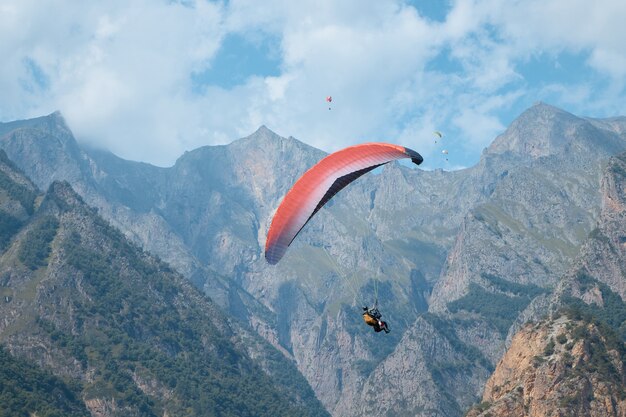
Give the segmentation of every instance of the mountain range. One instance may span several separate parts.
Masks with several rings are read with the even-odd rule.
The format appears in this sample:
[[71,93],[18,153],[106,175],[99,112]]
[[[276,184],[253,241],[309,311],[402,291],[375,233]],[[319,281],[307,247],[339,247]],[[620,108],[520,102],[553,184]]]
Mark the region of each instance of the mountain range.
[[[223,146],[207,146],[185,153],[169,169],[125,160],[105,151],[80,146],[58,112],[41,118],[0,124],[0,146],[21,175],[5,174],[30,193],[26,204],[9,198],[0,208],[12,218],[2,224],[19,225],[3,239],[6,260],[38,218],[59,219],[60,209],[50,210],[52,194],[74,195],[92,216],[108,223],[109,231],[126,245],[161,258],[148,262],[181,274],[210,299],[187,290],[196,310],[207,311],[205,318],[221,313],[233,333],[246,340],[250,366],[263,370],[249,347],[269,343],[267,356],[276,351],[294,370],[289,378],[302,378],[301,391],[286,393],[279,383],[274,391],[293,408],[306,404],[312,414],[323,412],[310,391],[332,415],[460,416],[482,397],[486,382],[520,329],[567,304],[604,317],[617,331],[626,329],[621,314],[625,293],[624,151],[626,147],[626,118],[596,119],[576,116],[541,102],[525,111],[485,150],[476,166],[457,171],[425,171],[394,164],[365,176],[336,196],[304,229],[278,267],[268,266],[263,258],[264,239],[274,210],[295,179],[326,154],[291,137],[282,138],[263,126],[254,134]],[[383,337],[372,333],[361,323],[360,307],[377,301],[393,332]],[[25,347],[12,347],[10,332],[1,329],[0,338],[17,357],[36,357]],[[68,295],[53,305],[64,306],[80,294]],[[61,366],[39,361],[41,366],[59,370]],[[54,271],[49,262],[36,270]],[[73,223],[80,237],[85,226]],[[183,287],[187,280],[168,278]],[[24,315],[12,305],[10,315]],[[151,399],[157,391],[141,391]],[[35,189],[48,190],[43,198]],[[166,410],[160,403],[151,410]]]

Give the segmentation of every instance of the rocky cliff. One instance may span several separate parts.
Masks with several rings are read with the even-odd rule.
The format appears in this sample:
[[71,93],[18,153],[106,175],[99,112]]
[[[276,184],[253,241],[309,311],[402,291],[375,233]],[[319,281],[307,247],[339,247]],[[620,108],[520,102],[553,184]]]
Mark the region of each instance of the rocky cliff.
[[624,217],[626,192],[626,154],[622,153],[609,159],[602,178],[600,190],[602,203],[598,222],[582,246],[580,251],[558,284],[554,294],[542,308],[533,310],[524,319],[533,319],[553,313],[553,319],[526,325],[513,337],[509,348],[486,385],[482,403],[471,410],[467,416],[626,416],[626,344],[626,305],[623,292],[626,281],[623,238],[626,234]]
[[622,154],[610,159],[601,183],[601,209],[599,221],[582,248],[579,256],[557,291],[561,296],[570,295],[581,299],[588,303],[595,302],[603,306],[602,299],[592,295],[600,293],[600,285],[605,285],[613,292],[619,295],[622,300],[626,300],[626,154]]
[[[505,351],[506,343],[524,321],[541,316],[550,303],[549,296],[578,254],[583,243],[600,218],[602,195],[600,191],[601,178],[609,158],[624,149],[626,143],[621,128],[576,116],[544,104],[539,104],[527,110],[483,153],[481,164],[490,167],[490,177],[494,179],[487,197],[472,207],[465,216],[454,246],[449,252],[441,277],[433,289],[430,310],[466,322],[456,329],[464,342],[477,347],[494,363]],[[489,336],[477,339],[477,331],[486,326]],[[467,323],[467,317],[472,317],[475,323]]]
[[541,417],[545,416],[608,417],[626,417],[626,348],[617,335],[608,328],[598,323],[561,315],[535,324],[528,324],[514,336],[510,347],[487,382],[482,402],[467,413],[467,417]]

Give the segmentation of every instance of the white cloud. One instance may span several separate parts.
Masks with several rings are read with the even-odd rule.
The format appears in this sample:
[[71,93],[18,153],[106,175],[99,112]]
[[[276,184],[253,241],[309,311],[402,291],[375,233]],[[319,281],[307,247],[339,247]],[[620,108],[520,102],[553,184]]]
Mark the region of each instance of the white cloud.
[[613,79],[617,80],[625,76],[626,76],[626,53],[618,52],[614,50],[610,50],[599,48],[595,48],[592,53],[589,60],[590,65],[608,73]]
[[[82,140],[101,144],[126,157],[160,163],[171,163],[173,153],[180,150],[179,138],[191,134],[197,126],[186,125],[195,103],[190,90],[190,72],[203,67],[219,47],[221,36],[221,12],[219,6],[199,2],[194,9],[180,5],[137,0],[132,2],[78,3],[66,0],[42,2],[14,2],[12,15],[2,14],[1,23],[16,18],[30,23],[27,28],[16,28],[16,32],[2,33],[17,42],[4,45],[2,52],[8,58],[9,67],[4,67],[1,84],[9,94],[4,97],[0,106],[3,119],[33,116],[60,109],[77,136]],[[34,60],[49,80],[49,89],[27,97],[15,84],[15,79],[30,77],[20,63],[26,58]],[[17,103],[9,108],[6,103]]]
[[593,2],[582,0],[535,0],[525,1],[517,0],[513,2],[491,1],[488,20],[499,29],[504,41],[514,46],[515,55],[520,55],[538,52],[567,50],[575,52],[588,51],[593,55],[613,56],[611,59],[590,59],[590,65],[599,70],[607,70],[614,76],[626,76],[626,68],[620,63],[616,69],[615,60],[622,61],[626,55],[626,45],[623,41],[626,37],[626,2],[615,0],[601,0]]

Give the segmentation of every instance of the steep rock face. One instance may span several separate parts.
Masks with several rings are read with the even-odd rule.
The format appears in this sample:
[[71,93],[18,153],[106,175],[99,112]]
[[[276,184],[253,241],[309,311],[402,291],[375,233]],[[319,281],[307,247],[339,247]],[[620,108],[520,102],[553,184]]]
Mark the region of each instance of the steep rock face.
[[[625,153],[609,159],[601,181],[601,211],[595,228],[584,242],[578,255],[558,284],[553,297],[542,296],[535,299],[512,329],[520,330],[511,340],[509,349],[487,384],[483,398],[484,402],[470,411],[468,416],[507,415],[532,416],[554,415],[565,416],[626,416],[625,370],[626,310],[623,292],[626,279],[623,268],[624,256],[621,238],[625,233],[624,214],[626,191]],[[559,312],[564,304],[574,320],[564,316],[552,321],[543,321],[536,325],[521,326],[524,320],[535,320],[552,312]],[[604,323],[599,325],[591,317]]]
[[56,112],[48,116],[27,120],[0,124],[0,135],[2,139],[2,147],[10,159],[16,163],[39,188],[45,190],[55,180],[67,181],[76,185],[76,190],[82,195],[94,195],[94,185],[91,179],[91,162],[84,152],[79,147],[60,113]]
[[3,237],[0,241],[0,248],[4,247],[12,236],[24,222],[28,219],[35,209],[36,199],[38,192],[37,188],[31,181],[27,179],[15,164],[9,160],[5,152],[0,149],[0,229]]
[[464,345],[444,328],[435,316],[424,316],[419,318],[403,336],[393,351],[383,361],[371,363],[366,367],[356,369],[361,372],[365,371],[365,380],[357,384],[357,390],[341,400],[335,409],[337,415],[355,416],[372,415],[413,416],[448,416],[457,415],[475,401],[479,387],[488,374],[485,361],[473,355],[475,351]]
[[199,259],[211,265],[220,273],[230,275],[239,275],[254,262],[260,260],[264,239],[272,212],[291,185],[291,179],[296,175],[300,175],[320,158],[322,153],[293,139],[284,139],[263,127],[249,137],[238,140],[227,146],[203,147],[187,153],[180,158],[168,174],[168,182],[160,209],[163,216],[174,228]]
[[527,325],[515,335],[509,348],[486,385],[482,403],[468,412],[467,417],[507,416],[516,417],[526,416],[531,417],[554,416],[622,417],[626,415],[626,366],[626,347],[612,332],[593,323],[571,319],[564,315],[555,319]]
[[[571,271],[562,283],[560,292],[568,293],[589,303],[603,304],[601,295],[594,297],[593,293],[599,294],[599,289],[597,285],[590,285],[590,279],[605,284],[626,301],[626,154],[622,153],[618,157],[611,158],[602,181],[602,208],[599,222],[582,249],[578,260],[573,266]],[[581,280],[584,275],[587,279]]]
[[464,220],[462,228],[452,249],[443,275],[434,290],[431,311],[445,311],[445,305],[466,293],[470,282],[481,282],[481,273],[487,273],[520,283],[547,286],[554,285],[577,253],[580,246],[599,218],[601,197],[599,186],[603,168],[608,158],[626,147],[626,141],[615,132],[598,129],[586,120],[546,105],[537,105],[522,114],[503,135],[497,138],[482,157],[496,168],[494,173],[499,179],[492,189],[488,200],[473,207]]
[[542,296],[555,287],[578,253],[581,246],[600,218],[601,200],[600,185],[603,169],[609,157],[626,146],[620,124],[594,123],[540,103],[525,112],[485,151],[482,162],[489,165],[495,178],[489,196],[472,207],[464,219],[454,245],[450,251],[441,276],[433,290],[428,311],[460,318],[472,314],[493,329],[492,337],[478,340],[457,325],[458,334],[466,343],[479,347],[486,356],[494,360],[502,355],[511,326],[515,326],[518,315],[528,316],[527,308],[536,309],[536,305],[548,306],[550,302],[532,303],[534,297]]

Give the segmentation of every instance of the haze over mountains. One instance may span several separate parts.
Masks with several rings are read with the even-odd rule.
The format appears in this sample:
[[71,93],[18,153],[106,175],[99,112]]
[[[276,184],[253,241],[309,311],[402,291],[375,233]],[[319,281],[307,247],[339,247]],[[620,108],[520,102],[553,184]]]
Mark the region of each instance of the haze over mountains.
[[[594,119],[578,117],[543,103],[528,109],[485,150],[478,165],[458,172],[423,171],[394,164],[386,166],[379,175],[366,175],[336,196],[305,228],[277,267],[268,266],[263,258],[264,241],[271,216],[286,191],[301,174],[325,154],[292,138],[283,138],[264,128],[229,145],[204,147],[183,154],[170,169],[123,160],[107,152],[81,148],[58,113],[36,119],[0,124],[0,147],[39,189],[48,189],[55,180],[66,181],[85,201],[136,245],[166,261],[226,311],[261,336],[295,364],[327,411],[336,416],[385,415],[459,416],[482,397],[484,385],[518,329],[527,321],[554,311],[565,298],[581,299],[605,312],[608,299],[617,310],[623,307],[625,288],[624,178],[618,156],[626,149],[626,118]],[[375,287],[383,313],[392,326],[392,332],[382,338],[361,324],[360,305],[373,303]],[[31,214],[14,211],[14,216],[29,225]],[[7,343],[6,331],[0,330],[0,341]],[[580,268],[587,272],[582,288]],[[625,326],[616,318],[615,329]],[[305,403],[315,411],[315,402]]]

